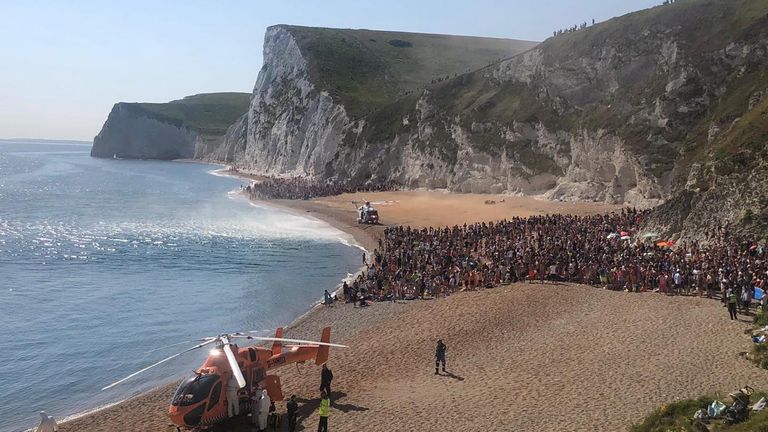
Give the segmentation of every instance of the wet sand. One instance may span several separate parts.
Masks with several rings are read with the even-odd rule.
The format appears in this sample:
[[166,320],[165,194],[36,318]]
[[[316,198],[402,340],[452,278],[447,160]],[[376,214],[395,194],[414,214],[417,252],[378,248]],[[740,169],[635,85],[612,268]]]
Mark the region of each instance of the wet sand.
[[[317,308],[296,322],[285,334],[289,337],[316,338],[323,326],[332,325],[332,340],[350,345],[348,349],[331,349],[329,365],[334,372],[334,403],[329,422],[332,431],[444,430],[567,431],[622,431],[662,403],[717,391],[726,393],[746,384],[768,389],[768,372],[757,368],[737,354],[750,348],[750,342],[742,333],[749,323],[729,321],[725,309],[717,301],[688,297],[668,297],[655,293],[632,294],[570,284],[516,284],[433,300],[376,304],[365,309],[342,304]],[[482,202],[496,197],[481,195],[447,195],[440,192],[383,192],[299,201],[270,202],[326,221],[346,231],[371,251],[384,227],[358,226],[351,201],[370,200],[378,205],[383,223],[437,226],[556,212],[588,214],[611,210],[607,206],[579,203],[551,203],[528,198],[507,198],[503,204],[487,205]],[[61,431],[173,431],[165,413],[174,386],[168,386],[63,425]],[[314,430],[317,426],[319,368],[307,364],[279,369],[285,395],[296,394],[300,400],[300,430]],[[441,337],[448,346],[448,374],[434,375],[434,344]],[[284,403],[278,403],[278,411],[285,412]],[[232,430],[250,430],[235,424]]]

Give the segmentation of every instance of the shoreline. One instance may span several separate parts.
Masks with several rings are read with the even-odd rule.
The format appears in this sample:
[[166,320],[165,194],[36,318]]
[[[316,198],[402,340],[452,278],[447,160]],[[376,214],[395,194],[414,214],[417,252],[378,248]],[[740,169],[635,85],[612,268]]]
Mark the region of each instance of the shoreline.
[[[253,200],[246,195],[241,193],[243,199],[247,200],[249,204],[258,207],[269,208],[296,216],[325,223],[350,237],[339,241],[350,247],[362,249],[370,257],[373,249],[369,246],[375,243],[375,238],[346,230],[344,224],[329,218],[320,217],[316,214],[309,215],[309,211],[303,212],[300,207],[276,203],[271,201]],[[108,402],[102,405],[68,415],[58,421],[60,426],[66,427],[82,419],[93,416],[110,409],[118,409],[125,404],[129,404],[133,401],[142,401],[148,398],[155,398],[160,394],[166,394],[175,390],[181,379],[174,379],[148,390],[139,392],[116,401]],[[180,159],[171,162],[201,164],[218,166],[220,168],[207,172],[209,175],[229,177],[250,181],[256,178],[234,174],[226,170],[227,165],[222,163]],[[296,328],[303,322],[309,319],[314,312],[323,307],[322,300],[318,300],[283,328],[286,332]],[[364,271],[365,266],[360,266],[357,270],[344,276],[329,292],[337,295],[341,293],[343,282],[354,280]],[[34,427],[24,430],[24,432],[32,432]]]

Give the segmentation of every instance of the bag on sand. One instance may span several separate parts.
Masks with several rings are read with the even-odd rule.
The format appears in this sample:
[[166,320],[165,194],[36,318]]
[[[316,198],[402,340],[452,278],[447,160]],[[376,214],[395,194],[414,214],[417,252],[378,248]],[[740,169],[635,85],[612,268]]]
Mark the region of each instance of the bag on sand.
[[768,399],[767,401],[765,397],[762,397],[752,408],[753,411],[761,411],[766,408],[767,403],[768,405]]
[[272,427],[276,429],[279,429],[280,425],[280,417],[278,414],[273,412],[269,414],[267,422],[268,427]]
[[726,405],[722,402],[716,400],[716,401],[711,402],[713,403],[708,407],[707,412],[708,416],[714,418],[718,417],[725,411],[726,407]]

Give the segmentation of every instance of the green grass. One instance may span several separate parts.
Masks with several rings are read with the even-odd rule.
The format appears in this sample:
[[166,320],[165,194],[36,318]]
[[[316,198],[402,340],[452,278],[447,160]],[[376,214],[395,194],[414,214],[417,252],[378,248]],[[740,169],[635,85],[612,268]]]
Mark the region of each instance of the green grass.
[[348,113],[354,118],[361,118],[411,92],[415,92],[439,78],[444,79],[476,69],[535,47],[535,42],[488,38],[365,30],[319,28],[295,26],[282,26],[292,34],[308,64],[313,80],[337,100],[343,103]]
[[124,103],[125,108],[139,115],[147,115],[161,121],[181,127],[187,127],[205,136],[219,136],[224,134],[229,126],[247,111],[251,95],[247,93],[211,93],[190,96],[167,103]]
[[584,30],[548,39],[541,44],[546,54],[545,61],[549,64],[580,58],[601,45],[607,40],[624,40],[647,31],[656,32],[668,29],[674,37],[684,44],[684,49],[693,54],[699,54],[725,48],[732,40],[741,38],[748,39],[754,37],[755,31],[767,22],[768,2],[760,0],[677,0],[674,4],[655,7],[631,13],[588,28]]

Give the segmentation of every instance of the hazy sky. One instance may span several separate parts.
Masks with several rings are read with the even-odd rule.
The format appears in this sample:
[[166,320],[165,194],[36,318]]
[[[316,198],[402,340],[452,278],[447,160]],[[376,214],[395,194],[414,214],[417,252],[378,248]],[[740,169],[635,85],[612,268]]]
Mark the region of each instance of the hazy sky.
[[251,91],[261,65],[263,36],[266,26],[280,23],[330,27],[361,28],[513,38],[539,41],[551,36],[553,30],[594,18],[599,21],[658,4],[662,0],[531,0],[402,0],[226,1],[68,1],[0,0],[0,138],[21,137],[90,140],[96,135],[114,103],[120,101],[164,102],[197,93],[224,91]]

